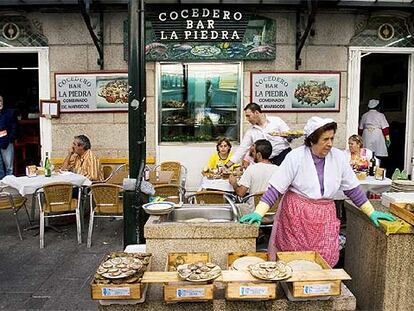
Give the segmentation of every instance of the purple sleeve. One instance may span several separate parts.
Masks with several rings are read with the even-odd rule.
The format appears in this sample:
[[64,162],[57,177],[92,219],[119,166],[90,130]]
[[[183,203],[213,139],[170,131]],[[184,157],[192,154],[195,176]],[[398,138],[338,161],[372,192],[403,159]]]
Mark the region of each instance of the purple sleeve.
[[260,200],[266,203],[270,206],[273,206],[277,200],[280,194],[279,193],[276,188],[275,188],[271,185],[270,184],[267,190],[263,195]]
[[369,200],[368,199],[365,193],[362,189],[361,186],[358,186],[354,188],[349,190],[345,190],[343,191],[345,195],[349,197],[354,204],[359,207]]

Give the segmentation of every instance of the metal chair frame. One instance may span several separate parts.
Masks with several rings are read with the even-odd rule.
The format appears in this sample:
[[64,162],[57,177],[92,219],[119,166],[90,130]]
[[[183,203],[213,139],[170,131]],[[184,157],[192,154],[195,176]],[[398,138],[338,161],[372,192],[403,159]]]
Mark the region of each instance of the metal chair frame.
[[[254,204],[255,206],[259,203],[260,199],[264,193],[265,192],[257,192],[259,193],[250,194],[242,198],[242,203],[249,203],[250,199],[253,198],[254,198]],[[275,215],[280,201],[280,197],[273,206],[269,210],[265,215],[263,218],[264,220],[266,217],[268,218]],[[268,221],[270,222],[262,223],[260,224],[259,228],[272,227],[273,225],[273,221]]]
[[[122,204],[122,195],[123,189],[120,185],[104,183],[100,183],[89,186],[90,210],[90,216],[88,232],[87,241],[87,248],[91,247],[92,234],[93,230],[94,218],[110,218],[123,219],[123,214],[115,213],[110,212],[106,213],[100,209],[119,207],[119,204]],[[111,203],[100,201],[102,199],[97,195],[94,196],[95,189],[100,189],[98,188],[104,189],[106,188],[114,190],[117,195],[117,198],[113,198],[115,202]]]
[[[35,193],[38,199],[39,207],[40,231],[40,248],[44,248],[45,219],[53,218],[76,215],[77,235],[77,240],[80,245],[82,241],[81,236],[81,221],[80,216],[81,194],[81,188],[77,186],[70,183],[64,182],[59,183],[53,183],[47,184],[42,187],[37,189]],[[53,189],[53,187],[60,187],[67,188],[66,199],[59,201],[51,201],[48,193],[49,189]],[[73,189],[77,189],[78,192],[77,199],[72,198]],[[62,211],[53,210],[54,206],[59,206],[64,207]],[[73,213],[73,200],[77,200],[75,209]]]
[[[176,197],[178,193],[178,202],[174,202],[177,203],[184,203],[185,193],[186,192],[185,188],[179,185],[175,184],[161,184],[159,185],[154,185],[155,194],[153,195],[162,197],[164,196],[168,201],[168,198],[170,198],[172,202],[175,196]],[[171,190],[171,193],[166,193],[162,193],[162,190],[166,190],[166,192],[168,192],[168,190]],[[158,194],[157,192],[158,189]]]
[[[206,190],[204,191],[199,191],[187,197],[187,201],[192,204],[219,204],[232,203],[236,203],[237,201],[236,197],[232,194],[221,191],[210,190]],[[198,198],[203,197],[209,197],[207,196],[211,196],[212,201],[210,201],[206,203],[203,203],[206,201],[202,201],[198,202]]]
[[[104,180],[103,183],[107,183],[112,184],[122,185],[123,181],[123,179],[127,177],[129,174],[129,169],[128,171],[129,165],[127,164],[122,164],[112,171],[110,175]],[[102,181],[98,181],[97,184],[101,183],[103,182]]]
[[11,209],[16,222],[18,233],[20,240],[23,240],[19,219],[17,214],[22,207],[23,207],[26,212],[30,225],[32,224],[26,205],[26,201],[28,200],[24,197],[19,195],[12,195],[11,193],[2,191],[4,189],[1,189],[0,196],[0,210],[7,209]]

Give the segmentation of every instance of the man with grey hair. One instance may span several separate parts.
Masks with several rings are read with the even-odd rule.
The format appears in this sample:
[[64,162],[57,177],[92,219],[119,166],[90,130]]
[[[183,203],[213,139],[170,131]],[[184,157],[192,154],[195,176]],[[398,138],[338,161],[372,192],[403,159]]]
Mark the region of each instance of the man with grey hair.
[[73,172],[79,174],[83,175],[92,181],[103,181],[103,175],[100,163],[98,158],[94,154],[91,150],[91,145],[90,141],[88,137],[84,135],[79,135],[74,137],[74,140],[71,146],[62,166],[62,170],[68,170]]

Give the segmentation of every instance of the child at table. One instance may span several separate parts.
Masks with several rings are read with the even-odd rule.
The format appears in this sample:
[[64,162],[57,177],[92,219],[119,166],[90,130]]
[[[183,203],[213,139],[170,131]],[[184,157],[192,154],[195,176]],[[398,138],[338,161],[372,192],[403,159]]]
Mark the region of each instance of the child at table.
[[217,143],[216,146],[216,152],[213,153],[210,158],[208,162],[207,166],[210,171],[223,167],[229,161],[233,154],[231,151],[232,146],[230,140],[227,138],[220,138]]

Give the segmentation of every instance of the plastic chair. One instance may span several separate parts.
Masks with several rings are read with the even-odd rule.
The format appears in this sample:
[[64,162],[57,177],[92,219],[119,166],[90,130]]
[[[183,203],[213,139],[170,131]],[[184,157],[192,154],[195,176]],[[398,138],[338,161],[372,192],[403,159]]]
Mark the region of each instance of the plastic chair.
[[194,204],[224,204],[228,203],[228,199],[226,198],[230,195],[227,192],[207,190],[205,191],[200,191],[195,193],[191,195],[187,198],[188,202]]
[[105,183],[101,183],[89,186],[90,192],[89,191],[90,203],[90,217],[88,233],[87,242],[87,247],[90,248],[91,247],[91,243],[93,228],[94,218],[114,218],[123,219],[123,214],[122,187],[118,185]]
[[[81,190],[79,187],[67,182],[61,182],[59,183],[50,183],[36,190],[37,197],[38,197],[40,213],[39,215],[40,219],[40,248],[44,248],[45,219],[75,215],[76,216],[77,236],[78,244],[81,244],[81,225],[80,212]],[[73,189],[76,189],[78,193],[78,199],[73,199],[72,197]],[[44,200],[42,200],[42,195],[43,193]]]
[[185,188],[182,187],[176,184],[163,184],[159,185],[155,185],[154,187],[155,191],[155,196],[159,196],[164,198],[168,201],[174,202],[175,203],[179,203],[184,201],[185,192]]
[[[128,177],[129,173],[129,165],[127,164],[122,164],[114,170],[112,172],[103,182],[106,183],[111,184],[122,185],[123,183],[123,179]],[[102,183],[101,182],[97,182],[100,183]]]
[[23,239],[21,232],[20,223],[19,224],[18,214],[17,214],[23,206],[25,210],[29,220],[30,225],[31,224],[31,220],[25,203],[26,203],[27,199],[24,197],[20,195],[13,195],[7,192],[3,192],[0,192],[0,210],[2,210],[11,209],[16,221],[17,228],[20,240],[24,240]]

